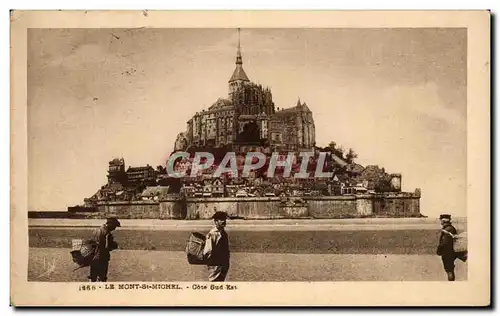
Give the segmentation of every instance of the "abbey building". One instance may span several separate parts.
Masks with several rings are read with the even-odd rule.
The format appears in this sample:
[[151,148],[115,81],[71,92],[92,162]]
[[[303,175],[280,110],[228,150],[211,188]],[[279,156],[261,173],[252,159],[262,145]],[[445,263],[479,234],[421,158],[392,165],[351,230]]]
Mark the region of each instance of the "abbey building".
[[220,98],[207,109],[196,113],[187,123],[186,131],[177,136],[174,150],[186,150],[193,147],[205,147],[226,148],[239,151],[242,146],[254,145],[268,147],[274,151],[303,151],[312,150],[315,145],[315,125],[312,113],[306,104],[298,100],[296,105],[285,109],[277,110],[273,101],[270,89],[251,82],[244,70],[239,39],[238,43],[235,69],[228,82],[228,98]]

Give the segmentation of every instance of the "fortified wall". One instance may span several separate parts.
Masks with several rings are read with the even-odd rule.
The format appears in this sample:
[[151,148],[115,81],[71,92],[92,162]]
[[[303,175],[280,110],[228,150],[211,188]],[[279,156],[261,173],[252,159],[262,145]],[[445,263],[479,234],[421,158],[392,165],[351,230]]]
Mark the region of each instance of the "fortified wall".
[[121,218],[148,219],[179,219],[184,220],[209,219],[215,211],[225,211],[233,218],[252,219],[283,219],[306,218],[329,219],[367,217],[420,217],[420,196],[413,193],[400,193],[381,196],[375,195],[360,195],[340,196],[288,198],[275,197],[217,198],[190,198],[183,200],[140,201],[134,202],[113,202],[97,205],[98,212],[105,216],[117,216]]

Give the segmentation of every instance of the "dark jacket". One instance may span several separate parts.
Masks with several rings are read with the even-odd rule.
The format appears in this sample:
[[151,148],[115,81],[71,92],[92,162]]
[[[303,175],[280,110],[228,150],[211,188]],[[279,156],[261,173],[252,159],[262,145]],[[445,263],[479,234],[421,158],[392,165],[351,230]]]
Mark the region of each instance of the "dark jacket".
[[97,260],[110,261],[110,252],[118,247],[113,238],[112,234],[108,231],[105,225],[104,225],[94,231],[93,239],[97,244],[97,249],[95,259]]
[[206,241],[204,251],[204,256],[207,261],[207,265],[212,266],[229,266],[230,259],[229,240],[228,235],[224,230],[220,231],[214,228],[206,235]]
[[454,235],[458,234],[454,226],[450,224],[442,229],[439,240],[439,243],[437,249],[437,254],[441,256],[451,256],[455,255],[455,253],[453,249],[453,245],[454,241],[452,236],[448,233],[450,233]]

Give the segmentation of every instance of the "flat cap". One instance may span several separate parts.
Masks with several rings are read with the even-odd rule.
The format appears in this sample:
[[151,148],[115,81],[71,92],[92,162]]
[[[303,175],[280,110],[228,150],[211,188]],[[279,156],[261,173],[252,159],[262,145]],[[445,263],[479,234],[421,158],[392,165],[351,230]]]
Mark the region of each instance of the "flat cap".
[[440,219],[451,219],[451,215],[449,214],[441,214],[440,217]]
[[228,218],[226,217],[228,217],[226,212],[218,211],[213,214],[212,219],[217,220],[224,220]]
[[111,218],[107,218],[106,223],[107,224],[113,224],[118,227],[121,227],[121,223],[114,217],[109,217]]

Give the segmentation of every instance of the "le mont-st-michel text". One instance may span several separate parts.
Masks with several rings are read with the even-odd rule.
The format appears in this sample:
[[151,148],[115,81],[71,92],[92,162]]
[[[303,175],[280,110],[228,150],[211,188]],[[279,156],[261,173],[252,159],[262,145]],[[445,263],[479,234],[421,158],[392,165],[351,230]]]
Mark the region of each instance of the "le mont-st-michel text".
[[207,290],[211,291],[216,290],[236,290],[238,289],[236,285],[226,284],[196,284],[184,285],[176,284],[156,283],[152,284],[136,283],[124,283],[122,284],[115,284],[93,285],[82,285],[78,287],[80,291],[110,290],[182,290],[186,289],[191,290]]

